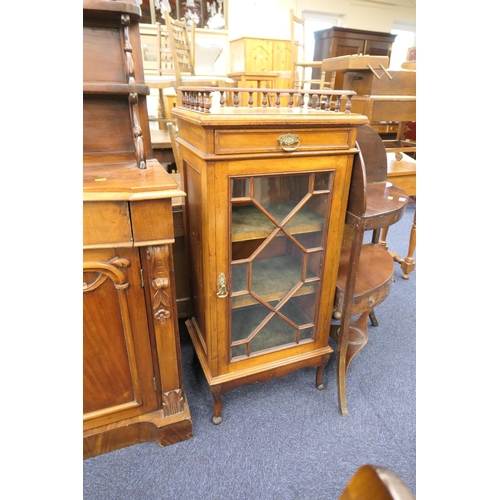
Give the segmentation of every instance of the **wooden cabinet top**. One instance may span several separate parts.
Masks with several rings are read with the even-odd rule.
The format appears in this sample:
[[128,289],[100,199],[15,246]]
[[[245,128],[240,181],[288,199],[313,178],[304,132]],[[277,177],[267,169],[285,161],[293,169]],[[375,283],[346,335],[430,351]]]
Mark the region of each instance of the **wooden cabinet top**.
[[84,15],[88,14],[92,11],[103,13],[107,12],[110,13],[120,13],[129,14],[140,19],[141,13],[141,9],[136,0],[83,0],[83,7]]
[[393,43],[397,35],[389,33],[346,28],[336,27],[332,27],[323,30],[315,31],[314,36],[315,40],[335,37],[367,39],[373,40],[378,39],[382,41],[386,41]]
[[133,161],[97,163],[93,164],[85,163],[83,170],[83,201],[100,201],[123,200],[131,201],[181,197],[186,195],[173,178],[156,159],[147,159],[147,169],[139,169]]
[[332,111],[328,111],[294,107],[295,108],[281,107],[269,107],[265,108],[259,107],[252,108],[246,107],[237,108],[231,107],[211,108],[210,114],[178,106],[172,110],[172,115],[182,116],[184,120],[209,128],[217,126],[221,128],[240,129],[244,127],[274,127],[279,126],[284,129],[288,126],[338,126],[361,125],[367,123],[366,116],[354,113],[336,113]]

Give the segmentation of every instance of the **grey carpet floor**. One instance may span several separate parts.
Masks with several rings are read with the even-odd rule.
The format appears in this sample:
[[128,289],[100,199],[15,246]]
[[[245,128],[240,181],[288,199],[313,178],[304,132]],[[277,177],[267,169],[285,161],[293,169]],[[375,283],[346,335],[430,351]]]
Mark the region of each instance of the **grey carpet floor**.
[[[416,270],[408,280],[402,280],[400,267],[397,263],[390,295],[376,310],[379,327],[369,326],[369,343],[352,362],[347,375],[348,416],[342,416],[338,408],[334,352],[324,372],[325,389],[319,392],[315,386],[315,369],[302,369],[278,380],[236,388],[223,396],[223,422],[218,426],[212,424],[213,405],[207,383],[192,361],[192,347],[185,330],[180,331],[185,389],[193,423],[193,438],[162,448],[153,443],[143,443],[83,461],[83,495],[85,500],[228,500],[269,500],[336,499],[358,467],[367,463],[388,467],[399,476],[416,495]],[[388,239],[390,249],[405,257],[416,204],[409,204],[403,219],[390,228]],[[337,343],[330,341],[335,351]]]

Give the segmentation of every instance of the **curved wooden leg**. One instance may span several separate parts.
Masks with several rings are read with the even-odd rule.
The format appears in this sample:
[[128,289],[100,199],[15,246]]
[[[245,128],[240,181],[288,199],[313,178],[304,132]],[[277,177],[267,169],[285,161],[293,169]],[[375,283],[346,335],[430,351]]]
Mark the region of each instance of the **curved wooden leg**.
[[[338,341],[337,366],[338,390],[339,405],[342,415],[347,415],[346,384],[346,376],[349,364],[355,356],[366,344],[368,340],[368,333],[367,322],[371,311],[364,311],[355,322],[347,322],[343,330],[341,325],[332,325],[330,329],[330,336]],[[348,326],[348,333],[344,332]]]
[[346,357],[346,371],[352,359],[358,354],[368,341],[368,333],[367,322],[370,312],[371,311],[366,311],[361,314],[357,320],[351,323]]
[[323,382],[323,375],[324,369],[330,357],[330,355],[324,355],[323,358],[323,363],[319,366],[317,367],[316,374],[316,386],[318,390],[322,390],[326,387],[325,386]]
[[214,414],[212,418],[213,424],[218,425],[222,422],[222,403],[221,399],[222,391],[222,385],[216,385],[214,386],[210,386],[210,390],[212,395],[214,407]]
[[415,268],[415,264],[413,255],[416,247],[416,211],[415,211],[413,223],[410,234],[410,240],[409,244],[408,253],[405,259],[401,263],[401,268],[403,272],[402,278],[409,279],[409,275]]

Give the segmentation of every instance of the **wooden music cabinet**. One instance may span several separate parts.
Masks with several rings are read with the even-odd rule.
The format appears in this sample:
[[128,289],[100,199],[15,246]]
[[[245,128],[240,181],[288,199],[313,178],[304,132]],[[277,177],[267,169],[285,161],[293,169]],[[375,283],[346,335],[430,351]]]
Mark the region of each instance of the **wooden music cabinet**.
[[214,405],[213,424],[222,422],[222,394],[240,385],[266,381],[304,367],[316,367],[316,387],[323,389],[322,372],[332,352],[328,340],[353,158],[357,151],[355,147],[357,127],[366,123],[366,117],[349,113],[297,108],[221,108],[205,112],[179,106],[172,111],[177,120],[183,161],[184,188],[186,192],[186,233],[189,237],[194,314],[186,323],[195,351],[209,385]]
[[135,0],[83,0],[83,340],[83,454],[86,458],[145,441],[154,441],[161,445],[171,444],[192,437],[192,422],[183,387],[172,253],[174,230],[171,199],[185,194],[157,160],[152,159],[146,102],[149,89],[144,83],[138,25],[140,10]]

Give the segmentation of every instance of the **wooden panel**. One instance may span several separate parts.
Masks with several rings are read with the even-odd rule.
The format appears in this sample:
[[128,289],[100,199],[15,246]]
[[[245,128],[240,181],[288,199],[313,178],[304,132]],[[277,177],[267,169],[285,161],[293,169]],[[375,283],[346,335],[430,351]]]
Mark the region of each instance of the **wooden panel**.
[[244,152],[284,152],[278,141],[279,137],[289,132],[298,136],[300,143],[296,151],[325,150],[331,150],[348,149],[349,147],[352,130],[312,129],[287,129],[282,132],[276,130],[242,130],[237,132],[231,131],[217,130],[215,136],[215,149],[217,154],[230,154]]
[[416,96],[354,96],[352,99],[352,112],[362,114],[368,117],[370,122],[391,121],[415,121],[416,117]]
[[122,249],[120,250],[84,250],[83,339],[83,347],[84,389],[83,394],[84,428],[90,428],[109,423],[121,418],[129,418],[155,408],[156,402],[156,395],[151,382],[153,373],[144,297],[140,280],[140,265],[137,251],[132,249]]
[[[84,52],[86,55],[83,62],[83,81],[104,82],[116,82],[127,83],[125,69],[124,65],[116,63],[122,60],[123,54],[119,28],[111,28],[83,27]],[[106,46],[106,50],[102,49]]]
[[128,96],[125,95],[120,98],[113,99],[109,98],[84,96],[83,117],[83,148],[86,153],[95,152],[128,152],[134,156],[134,145],[130,112],[128,101]]
[[83,242],[84,246],[96,245],[107,246],[132,246],[132,233],[130,221],[128,202],[89,202],[83,204]]
[[403,70],[393,71],[388,71],[389,76],[380,69],[373,66],[379,78],[378,78],[370,71],[346,71],[344,75],[344,84],[348,89],[356,91],[358,95],[393,95],[395,96],[410,95],[416,96],[416,71]]
[[401,188],[410,196],[416,196],[416,160],[403,153],[402,156],[403,156],[402,160],[396,161],[394,153],[387,153],[387,162],[388,166],[387,171],[387,175],[388,181]]
[[171,199],[159,199],[157,200],[136,201],[130,203],[130,208],[133,227],[134,241],[134,246],[143,246],[148,244],[173,243],[174,239],[174,234]]

